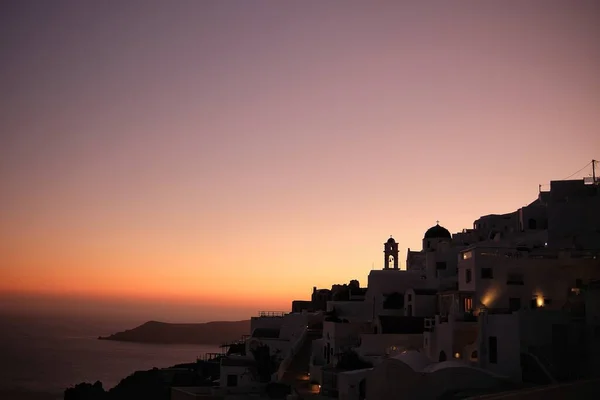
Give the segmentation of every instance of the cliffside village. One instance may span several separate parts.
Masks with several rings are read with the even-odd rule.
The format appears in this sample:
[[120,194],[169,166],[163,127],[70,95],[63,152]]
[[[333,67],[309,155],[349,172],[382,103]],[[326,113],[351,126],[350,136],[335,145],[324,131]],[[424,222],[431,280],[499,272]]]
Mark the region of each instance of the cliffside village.
[[[361,287],[357,281],[324,289],[313,288],[310,300],[294,300],[290,312],[262,312],[251,320],[251,332],[236,349],[220,359],[220,378],[213,388],[172,388],[172,399],[227,399],[262,398],[266,386],[275,382],[291,387],[287,399],[314,398],[337,398],[347,400],[466,398],[484,394],[526,391],[533,387],[562,387],[561,383],[600,377],[600,184],[596,176],[591,180],[552,181],[549,191],[540,191],[537,199],[512,213],[485,215],[474,221],[471,227],[453,234],[438,224],[424,231],[421,250],[409,249],[401,255],[398,244],[392,236],[383,243],[383,268],[369,272],[367,287]],[[267,379],[261,378],[256,355],[259,348],[268,348],[269,357],[274,363]],[[400,268],[400,257],[405,255],[405,268]]]

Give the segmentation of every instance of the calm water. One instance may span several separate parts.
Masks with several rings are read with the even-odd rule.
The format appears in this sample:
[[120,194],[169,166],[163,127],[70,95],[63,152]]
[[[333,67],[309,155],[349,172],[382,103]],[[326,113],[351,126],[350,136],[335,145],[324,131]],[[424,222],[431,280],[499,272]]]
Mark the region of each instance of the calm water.
[[214,345],[154,345],[96,340],[99,336],[134,327],[137,324],[109,322],[78,318],[20,317],[0,316],[0,390],[13,389],[61,394],[66,387],[85,381],[92,382],[100,379],[106,389],[113,387],[123,378],[137,370],[143,370],[155,367],[166,367],[179,363],[190,362],[204,353],[219,351]]

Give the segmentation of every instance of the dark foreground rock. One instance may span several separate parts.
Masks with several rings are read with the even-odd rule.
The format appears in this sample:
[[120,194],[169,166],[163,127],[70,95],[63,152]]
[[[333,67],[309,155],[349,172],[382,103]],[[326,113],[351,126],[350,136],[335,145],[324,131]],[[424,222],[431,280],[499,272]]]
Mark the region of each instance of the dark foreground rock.
[[65,390],[64,395],[64,400],[126,400],[133,399],[156,400],[170,400],[170,387],[175,386],[210,386],[212,381],[218,376],[219,363],[198,361],[197,363],[183,364],[176,365],[169,368],[161,369],[156,368],[145,371],[137,371],[124,379],[116,386],[108,391],[104,389],[101,382],[92,383],[81,383]]

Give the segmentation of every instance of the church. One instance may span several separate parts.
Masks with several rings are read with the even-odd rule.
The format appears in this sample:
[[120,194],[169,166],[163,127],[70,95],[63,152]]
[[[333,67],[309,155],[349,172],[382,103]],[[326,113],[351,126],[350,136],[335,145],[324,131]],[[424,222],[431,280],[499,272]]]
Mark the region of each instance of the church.
[[372,270],[368,277],[368,289],[366,295],[366,301],[372,302],[375,315],[384,311],[384,303],[387,297],[395,293],[405,294],[411,290],[431,292],[457,287],[457,266],[458,252],[463,249],[464,245],[454,245],[449,231],[438,223],[426,231],[422,240],[422,250],[414,251],[409,248],[407,252],[406,269],[399,269],[399,245],[392,236],[384,244],[384,268],[380,270]]

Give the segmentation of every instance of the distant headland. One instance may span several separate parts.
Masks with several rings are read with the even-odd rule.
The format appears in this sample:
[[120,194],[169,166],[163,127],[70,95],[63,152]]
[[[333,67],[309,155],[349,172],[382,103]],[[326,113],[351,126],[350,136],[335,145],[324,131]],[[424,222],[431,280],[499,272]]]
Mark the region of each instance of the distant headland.
[[248,334],[250,330],[250,320],[243,320],[241,321],[218,321],[202,323],[177,324],[154,321],[147,322],[135,328],[115,333],[105,337],[101,336],[97,339],[130,342],[164,344],[220,344],[237,340],[244,335]]

